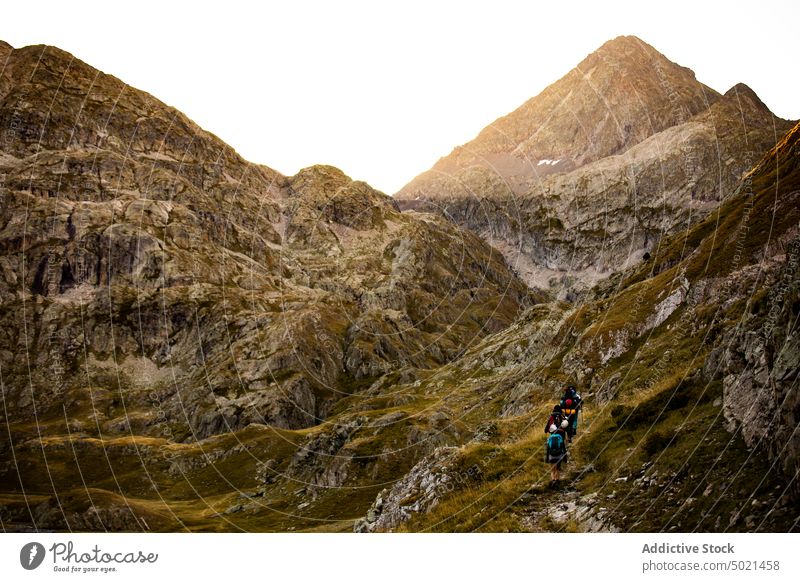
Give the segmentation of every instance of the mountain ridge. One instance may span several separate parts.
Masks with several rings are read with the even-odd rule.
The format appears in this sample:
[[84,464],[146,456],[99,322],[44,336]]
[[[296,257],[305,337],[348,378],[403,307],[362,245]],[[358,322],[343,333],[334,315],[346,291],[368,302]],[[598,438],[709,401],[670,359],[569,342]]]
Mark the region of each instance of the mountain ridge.
[[[23,340],[18,313],[6,312],[8,345],[21,346],[41,364],[34,377],[56,365],[61,389],[87,390],[77,372],[107,381],[108,356],[137,360],[139,365],[125,368],[125,381],[138,388],[149,377],[159,378],[166,396],[162,407],[169,419],[180,419],[183,405],[192,410],[189,438],[203,438],[260,418],[270,424],[294,429],[319,423],[337,398],[405,360],[425,366],[454,357],[466,336],[474,338],[507,325],[531,295],[489,246],[437,219],[401,216],[391,198],[329,166],[311,166],[290,177],[245,161],[226,144],[162,102],[53,48],[37,46],[11,52],[0,74],[0,120],[14,130],[3,144],[0,237],[5,277],[0,295],[11,306],[34,302],[32,327],[58,324],[54,332],[82,337],[81,325],[91,328],[92,352],[81,355],[74,345],[49,344],[41,337]],[[226,343],[238,344],[243,353],[267,352],[240,365],[223,348]],[[168,372],[192,386],[202,386],[201,372],[210,387],[187,392],[168,382]],[[4,374],[15,382],[25,374],[11,359]],[[104,308],[78,318],[76,310],[85,303]],[[448,254],[470,260],[460,269],[451,268]],[[298,339],[298,346],[281,346],[281,332]],[[185,329],[191,319],[203,320],[205,329]],[[159,307],[174,312],[160,320]],[[424,279],[426,271],[437,272],[438,279]],[[472,303],[471,295],[482,296],[485,304]],[[450,299],[446,306],[436,297],[439,292]],[[293,316],[282,322],[284,308]],[[193,342],[204,347],[193,354]],[[246,319],[263,322],[255,328]]]
[[757,157],[770,148],[793,124],[775,117],[751,89],[740,82],[722,95],[698,82],[691,70],[674,63],[635,37],[620,37],[602,45],[566,75],[508,115],[488,126],[473,140],[453,151],[394,195],[403,209],[432,210],[477,233],[499,249],[530,286],[554,292],[561,298],[576,298],[598,281],[652,253],[658,239],[711,210],[724,192],[734,186]]
[[[536,194],[503,202],[485,194],[474,207],[446,199],[437,212],[399,212],[400,202],[328,165],[310,166],[289,177],[245,161],[226,145],[156,99],[47,48],[20,53],[0,75],[0,121],[12,129],[0,145],[0,370],[3,406],[0,448],[0,523],[10,531],[792,531],[797,529],[798,413],[797,282],[792,270],[798,253],[798,126],[766,148],[759,105],[740,87],[691,119],[566,173],[554,173]],[[523,237],[522,221],[544,225],[525,250],[557,272],[564,261],[586,268],[610,267],[572,303],[529,289],[482,235],[483,216],[492,216],[490,234],[501,242]],[[566,383],[577,383],[586,399],[563,489],[548,486],[541,425]],[[591,243],[608,235],[652,254],[619,266],[614,262],[631,253],[611,247],[597,263]],[[497,183],[477,168],[471,184],[489,188]],[[677,202],[665,205],[665,169]],[[475,222],[468,231],[452,223],[458,216]],[[593,205],[599,197],[609,208],[602,214]],[[635,55],[645,49],[626,38]],[[680,80],[689,73],[669,67]]]

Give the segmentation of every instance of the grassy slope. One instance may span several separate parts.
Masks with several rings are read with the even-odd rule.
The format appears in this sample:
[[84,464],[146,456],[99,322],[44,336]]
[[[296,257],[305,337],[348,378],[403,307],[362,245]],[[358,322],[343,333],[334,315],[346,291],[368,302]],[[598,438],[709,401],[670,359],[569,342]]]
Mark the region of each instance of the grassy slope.
[[[799,223],[797,157],[793,149],[800,133],[799,125],[748,176],[752,183],[752,210],[747,182],[712,215],[684,233],[664,241],[652,261],[606,284],[595,301],[573,312],[557,336],[563,338],[581,331],[584,338],[602,337],[624,328],[633,329],[650,315],[659,298],[672,291],[684,276],[691,282],[730,276],[735,284],[722,287],[723,295],[708,298],[693,308],[682,305],[660,326],[634,340],[622,354],[601,366],[599,355],[588,353],[586,358],[606,378],[619,373],[621,381],[613,401],[602,406],[587,400],[583,433],[573,446],[566,487],[584,496],[598,495],[606,521],[626,531],[690,530],[783,531],[796,527],[794,510],[781,495],[787,483],[761,449],[749,450],[738,433],[727,432],[722,412],[722,382],[705,382],[699,370],[719,334],[759,310],[769,294],[757,276],[748,296],[735,286],[739,269],[759,264],[768,246]],[[416,517],[403,528],[408,530],[465,531],[574,530],[581,526],[573,519],[554,521],[546,510],[566,500],[565,491],[553,491],[544,484],[550,478],[540,457],[544,439],[537,420],[545,417],[547,406],[541,406],[528,416],[531,432],[523,421],[514,441],[499,444],[508,455],[497,455],[486,478],[443,500],[432,512]],[[564,374],[562,361],[555,361],[548,370]],[[736,293],[740,299],[723,302]]]

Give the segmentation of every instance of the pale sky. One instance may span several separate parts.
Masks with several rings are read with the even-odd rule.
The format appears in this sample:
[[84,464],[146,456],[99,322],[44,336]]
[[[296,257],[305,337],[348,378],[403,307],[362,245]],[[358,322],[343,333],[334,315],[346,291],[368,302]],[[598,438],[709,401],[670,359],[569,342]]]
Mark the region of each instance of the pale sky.
[[420,2],[290,1],[251,3],[228,0],[211,3],[35,1],[19,1],[1,7],[0,38],[17,47],[33,44],[53,44],[177,108],[253,162],[263,163],[288,175],[315,163],[332,164],[390,194],[455,147],[473,138],[486,125],[515,108],[566,73],[605,41],[621,34],[635,34],[678,63],[694,70],[698,79],[722,93],[738,82],[746,82],[779,117],[800,119],[800,77],[796,73],[798,51],[796,37],[800,1],[723,2],[547,2]]

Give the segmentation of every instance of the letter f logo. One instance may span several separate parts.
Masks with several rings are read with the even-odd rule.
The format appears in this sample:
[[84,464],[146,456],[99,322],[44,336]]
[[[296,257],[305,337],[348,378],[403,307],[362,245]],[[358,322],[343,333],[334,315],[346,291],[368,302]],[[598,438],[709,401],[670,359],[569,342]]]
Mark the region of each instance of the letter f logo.
[[33,570],[40,566],[45,557],[45,549],[43,545],[37,542],[30,542],[23,546],[20,552],[20,562],[23,568],[27,570]]

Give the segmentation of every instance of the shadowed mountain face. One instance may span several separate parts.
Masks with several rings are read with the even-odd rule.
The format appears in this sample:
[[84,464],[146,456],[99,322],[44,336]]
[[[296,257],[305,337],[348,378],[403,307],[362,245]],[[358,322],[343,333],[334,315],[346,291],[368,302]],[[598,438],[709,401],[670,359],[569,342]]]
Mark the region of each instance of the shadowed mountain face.
[[[473,339],[507,326],[529,294],[490,246],[440,220],[400,215],[391,199],[332,167],[315,166],[287,179],[271,169],[250,164],[177,111],[52,47],[29,47],[7,55],[2,78],[0,122],[13,129],[3,148],[4,191],[0,240],[3,251],[6,346],[13,346],[3,375],[11,385],[24,386],[29,372],[45,390],[38,393],[40,409],[53,390],[116,381],[163,392],[172,420],[190,419],[191,436],[197,438],[260,421],[292,429],[317,424],[339,395],[406,362],[424,367],[448,361]],[[103,421],[126,428],[130,417],[112,417]],[[57,361],[64,368],[54,386],[51,381]],[[115,381],[116,366],[128,367]]]
[[488,126],[472,141],[458,148],[408,184],[396,196],[402,207],[433,210],[470,229],[495,245],[530,285],[557,291],[562,297],[574,298],[577,292],[652,253],[660,238],[686,228],[715,208],[722,195],[735,187],[745,171],[791,127],[790,123],[775,117],[749,88],[739,83],[722,96],[696,80],[693,71],[673,63],[636,37],[619,37],[603,45],[564,77],[513,112]]
[[[754,153],[766,141],[765,118],[782,127],[746,86],[718,96],[635,38],[613,40],[566,77],[577,87],[587,79],[616,97],[596,100],[559,82],[502,122],[514,148],[487,130],[480,136],[482,156],[507,156],[525,141],[527,154],[569,161],[543,164],[555,172],[541,180],[509,163],[515,184],[547,184],[551,195],[515,189],[507,204],[527,200],[529,215],[548,224],[547,236],[511,219],[498,192],[486,189],[474,208],[456,196],[441,194],[451,217],[462,207],[466,230],[437,213],[401,212],[396,201],[329,166],[313,166],[291,177],[241,159],[231,148],[170,107],[52,47],[0,48],[0,381],[3,402],[0,448],[0,524],[6,530],[379,531],[395,529],[461,531],[712,531],[787,531],[797,527],[797,276],[798,232],[797,127],[763,157]],[[591,252],[586,228],[603,215],[609,265],[622,256],[619,246],[648,220],[672,223],[647,241],[652,255],[584,292],[582,304],[555,301],[527,287],[505,262],[512,234],[557,257]],[[578,383],[587,401],[563,492],[547,488],[541,424],[566,381]],[[591,128],[583,138],[538,130],[521,112],[547,108],[562,127]],[[649,215],[638,201],[628,213],[621,198],[635,180],[637,201],[662,197]],[[481,212],[499,229],[493,238],[504,254],[478,236]],[[668,191],[661,187],[668,168],[695,176]],[[639,94],[663,93],[662,76],[679,95],[640,100]],[[480,165],[458,169],[482,182]],[[597,189],[613,177],[627,185]],[[560,111],[562,101],[581,115]],[[598,214],[598,195],[609,210]]]
[[[36,46],[15,50],[4,44],[0,58],[0,124],[4,129],[0,155],[0,267],[0,354],[6,422],[11,426],[13,440],[2,445],[4,459],[13,447],[36,435],[65,443],[74,438],[101,448],[105,439],[147,437],[185,443],[244,429],[251,423],[290,430],[320,425],[338,400],[369,386],[377,378],[404,365],[431,367],[447,362],[486,334],[504,329],[534,298],[497,253],[482,240],[434,216],[403,216],[390,198],[328,166],[309,167],[290,178],[242,159],[227,145],[195,125],[180,112],[53,47]],[[21,471],[21,483],[4,463],[3,489],[32,486],[34,472]]]

